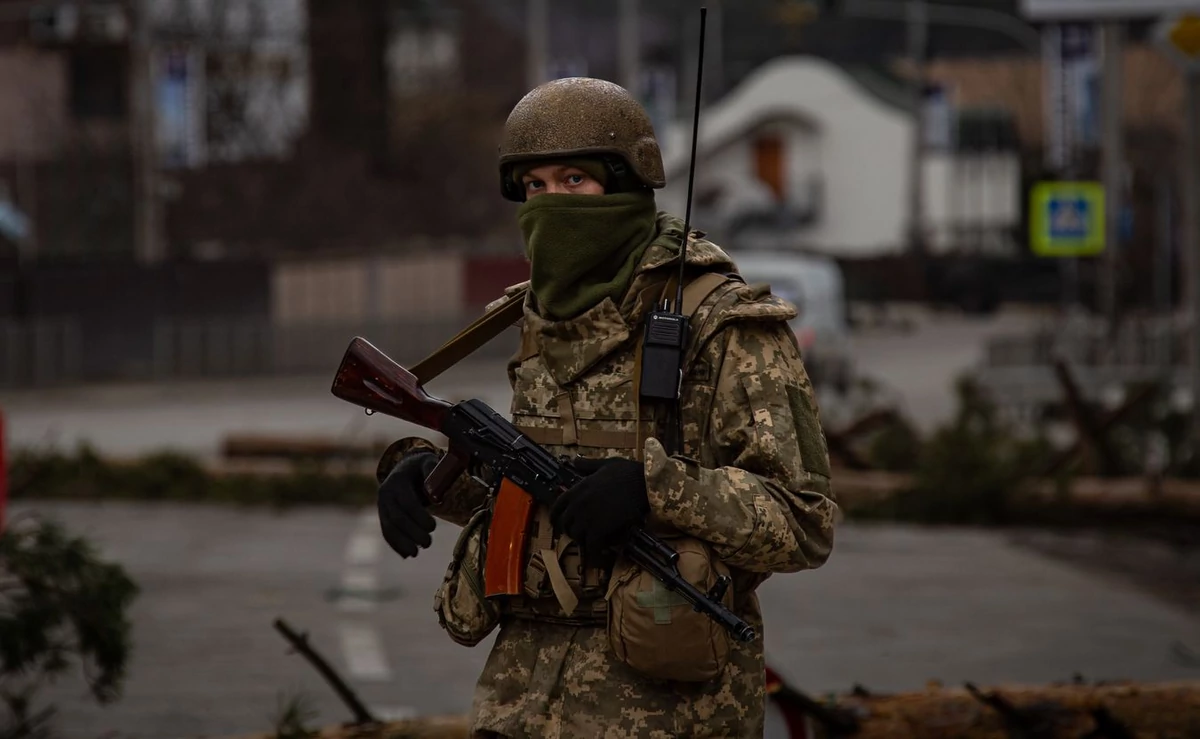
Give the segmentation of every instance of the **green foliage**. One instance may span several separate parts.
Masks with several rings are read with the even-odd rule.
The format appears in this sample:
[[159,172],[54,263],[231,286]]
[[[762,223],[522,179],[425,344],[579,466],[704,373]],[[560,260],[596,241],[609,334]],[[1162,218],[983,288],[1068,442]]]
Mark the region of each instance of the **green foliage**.
[[192,458],[173,452],[162,452],[146,456],[130,463],[115,463],[101,458],[85,444],[71,454],[56,451],[19,451],[13,455],[10,474],[13,498],[58,499],[124,499],[269,505],[281,508],[301,504],[333,504],[359,507],[374,502],[377,485],[371,476],[334,470],[315,462],[299,463],[288,474],[268,475],[247,473],[213,474]]
[[924,442],[914,427],[905,419],[897,415],[890,419],[883,427],[871,434],[866,443],[865,458],[874,469],[896,472],[909,472],[915,469]]
[[1005,524],[1021,519],[1025,512],[1013,509],[1012,502],[1021,485],[1046,464],[1052,449],[1044,439],[1023,440],[998,420],[995,406],[967,380],[960,380],[957,385],[959,408],[954,419],[935,433],[921,448],[917,460],[913,487],[897,496],[886,505],[894,518],[936,523],[977,524]]
[[319,716],[319,712],[313,707],[311,699],[307,695],[299,694],[288,698],[280,697],[280,705],[273,722],[273,739],[310,739],[317,736],[317,732],[305,726],[310,722],[315,721]]
[[99,560],[89,542],[68,535],[57,523],[30,518],[12,522],[0,536],[0,697],[8,711],[0,730],[5,739],[49,736],[48,722],[53,709],[34,710],[34,692],[44,682],[57,678],[77,659],[94,698],[103,705],[119,697],[131,644],[127,610],[139,590],[120,566]]

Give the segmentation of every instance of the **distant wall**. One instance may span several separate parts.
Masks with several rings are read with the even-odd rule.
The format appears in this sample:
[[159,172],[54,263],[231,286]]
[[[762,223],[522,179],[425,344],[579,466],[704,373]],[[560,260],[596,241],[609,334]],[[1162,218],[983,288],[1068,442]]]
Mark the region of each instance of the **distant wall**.
[[[529,278],[524,256],[472,256],[434,249],[420,254],[290,260],[272,263],[252,260],[159,265],[149,268],[123,262],[40,266],[27,273],[20,291],[11,264],[0,269],[0,388],[99,381],[274,375],[333,372],[349,339],[361,334],[401,362],[416,362],[475,318],[509,286]],[[516,337],[506,334],[479,352],[479,356],[508,356]],[[16,319],[18,304],[25,305],[25,316]]]

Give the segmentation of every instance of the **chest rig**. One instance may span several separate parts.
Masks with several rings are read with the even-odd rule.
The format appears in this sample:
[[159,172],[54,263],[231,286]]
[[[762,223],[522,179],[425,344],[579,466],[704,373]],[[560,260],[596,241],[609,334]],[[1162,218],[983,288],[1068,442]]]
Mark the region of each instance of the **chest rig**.
[[[600,335],[605,343],[596,361],[572,368],[555,359],[568,352],[567,365],[574,336],[545,336],[539,326],[523,321],[519,348],[508,362],[508,375],[514,391],[510,417],[515,427],[556,456],[600,458],[621,457],[640,460],[644,441],[649,437],[664,438],[667,409],[639,398],[643,339],[641,330],[627,330],[615,308],[598,329],[613,329],[578,341],[594,341]],[[599,625],[606,621],[608,570],[603,566],[584,566],[578,545],[565,535],[555,536],[547,508],[536,504],[524,560],[523,595],[505,597],[500,609],[509,616],[576,625]],[[528,286],[517,290],[412,370],[423,380],[436,376],[523,316]],[[685,364],[684,395],[706,391],[687,380],[688,361],[698,349],[696,338],[703,335],[707,316],[712,312],[700,309],[742,282],[738,277],[710,271],[685,278],[682,312],[694,318]],[[673,275],[663,284],[647,287],[646,304],[661,296],[675,294],[678,278]],[[683,435],[683,453],[698,458],[703,432]],[[712,401],[699,399],[705,409]]]
[[[555,455],[597,458],[622,457],[640,460],[644,441],[649,437],[666,438],[668,415],[666,406],[647,403],[640,398],[639,381],[642,376],[643,333],[636,329],[618,346],[579,373],[577,368],[564,368],[553,360],[553,351],[566,351],[570,345],[548,337],[527,322],[522,328],[520,349],[508,364],[514,393],[511,411],[513,425]],[[534,514],[525,571],[524,596],[509,598],[505,609],[510,615],[551,621],[592,625],[604,622],[607,607],[608,569],[604,566],[584,566],[578,546],[565,535],[554,536],[547,509],[538,506]],[[734,279],[721,273],[702,273],[685,282],[683,312],[691,317],[712,293]],[[664,286],[653,289],[654,296],[674,294],[677,282],[674,276]],[[702,439],[691,438],[688,447],[696,447]],[[696,326],[693,336],[701,336],[703,326]]]

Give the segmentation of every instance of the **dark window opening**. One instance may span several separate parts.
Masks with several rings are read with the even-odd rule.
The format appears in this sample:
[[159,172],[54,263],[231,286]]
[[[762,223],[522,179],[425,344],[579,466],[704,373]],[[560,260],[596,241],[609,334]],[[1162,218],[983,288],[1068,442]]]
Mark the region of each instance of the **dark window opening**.
[[69,71],[69,102],[71,115],[78,120],[101,119],[120,119],[125,117],[127,106],[127,56],[122,49],[75,49],[70,52]]

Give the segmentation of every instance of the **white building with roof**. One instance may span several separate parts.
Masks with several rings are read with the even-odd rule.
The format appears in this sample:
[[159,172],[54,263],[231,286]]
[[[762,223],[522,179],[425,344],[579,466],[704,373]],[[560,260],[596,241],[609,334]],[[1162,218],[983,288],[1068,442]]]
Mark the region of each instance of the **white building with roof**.
[[[784,247],[848,257],[870,257],[902,251],[907,243],[911,153],[914,118],[903,90],[880,78],[850,71],[815,57],[784,57],[764,65],[728,95],[702,110],[698,141],[693,223],[735,249],[760,246]],[[965,129],[962,123],[951,128],[967,135],[955,144],[930,148],[924,164],[925,225],[935,250],[1005,251],[1013,248],[1012,232],[1020,222],[1020,175],[1017,148],[998,134],[993,147],[980,142],[979,125]],[[691,128],[691,118],[679,119],[663,138],[668,184],[658,199],[662,207],[683,216],[685,208]]]

